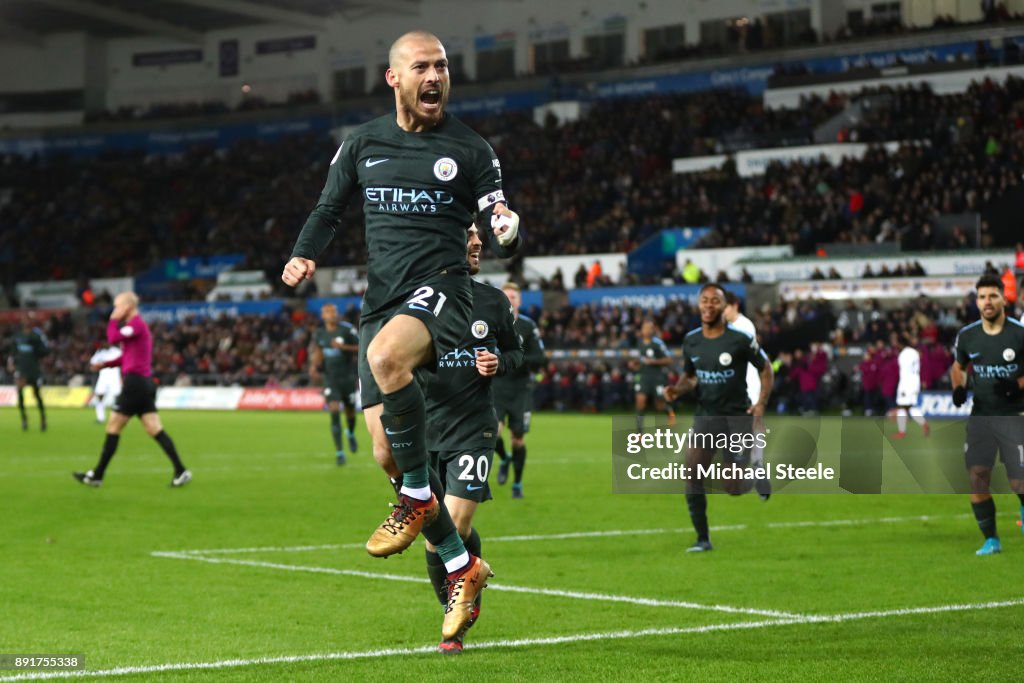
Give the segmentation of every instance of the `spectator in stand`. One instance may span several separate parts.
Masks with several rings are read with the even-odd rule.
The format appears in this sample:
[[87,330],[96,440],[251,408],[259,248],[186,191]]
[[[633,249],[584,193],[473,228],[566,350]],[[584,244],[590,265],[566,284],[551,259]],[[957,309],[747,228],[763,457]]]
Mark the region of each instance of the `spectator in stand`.
[[876,349],[879,356],[880,374],[881,378],[880,389],[883,403],[887,415],[892,413],[896,407],[896,396],[899,380],[898,354],[894,343],[887,344],[880,339],[876,344]]
[[865,356],[858,366],[861,377],[863,396],[863,411],[865,416],[872,416],[877,413],[880,401],[880,368],[876,350],[870,346],[865,349]]

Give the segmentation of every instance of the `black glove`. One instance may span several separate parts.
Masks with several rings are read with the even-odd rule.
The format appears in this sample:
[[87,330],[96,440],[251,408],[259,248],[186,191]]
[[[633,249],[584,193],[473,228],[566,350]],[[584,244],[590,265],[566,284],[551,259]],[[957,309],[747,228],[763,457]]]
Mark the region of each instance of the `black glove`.
[[967,391],[966,386],[961,385],[954,388],[952,394],[952,399],[954,406],[959,407],[963,406],[967,399]]
[[1013,379],[999,379],[996,383],[996,387],[999,394],[1010,400],[1014,400],[1021,396],[1022,392],[1017,380]]

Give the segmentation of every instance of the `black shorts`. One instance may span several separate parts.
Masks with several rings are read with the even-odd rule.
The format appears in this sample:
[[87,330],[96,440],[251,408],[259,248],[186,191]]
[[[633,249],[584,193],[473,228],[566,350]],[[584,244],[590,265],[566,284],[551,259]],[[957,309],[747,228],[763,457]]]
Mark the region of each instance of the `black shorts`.
[[[713,447],[703,449],[712,455],[719,449],[723,452],[723,461],[727,464],[734,463],[741,466],[748,464],[751,444],[754,438],[753,419],[752,415],[726,416],[710,416],[696,415],[692,425],[693,435],[700,435],[704,437],[691,436],[691,443],[699,445],[717,444]],[[705,458],[709,463],[711,458]],[[723,447],[722,443],[729,444]]]
[[523,435],[529,432],[532,413],[532,391],[529,387],[513,396],[495,396],[495,412],[499,426],[507,421],[509,430],[515,434]]
[[664,399],[662,392],[667,381],[664,377],[656,379],[651,378],[645,379],[638,379],[634,386],[634,392],[637,394],[645,394],[649,400],[663,401]]
[[472,501],[481,502],[492,499],[488,481],[494,450],[493,446],[455,451],[432,451],[429,454],[431,466],[438,472],[445,494]]
[[[383,396],[372,374],[366,355],[369,344],[387,322],[397,315],[409,315],[423,322],[431,335],[436,359],[457,346],[468,330],[472,320],[472,295],[469,275],[444,274],[427,281],[417,287],[399,303],[385,310],[376,312],[360,320],[358,370],[361,402],[364,409],[382,402]],[[434,360],[420,369],[433,372],[437,369]]]
[[353,395],[356,390],[357,383],[354,377],[336,377],[334,378],[325,376],[324,381],[323,394],[326,402],[339,402],[345,405],[353,405]]
[[15,379],[24,381],[26,385],[41,387],[43,383],[42,380],[41,373],[35,372],[31,373],[27,373],[17,370],[14,372]]
[[123,387],[112,408],[114,412],[129,416],[139,416],[149,413],[156,413],[156,387],[151,378],[135,374],[125,374],[123,380]]
[[1008,478],[1019,480],[1024,479],[1024,417],[1016,416],[971,416],[968,420],[966,431],[965,450],[965,463],[967,467],[980,466],[992,469],[995,463],[997,449],[1006,469]]

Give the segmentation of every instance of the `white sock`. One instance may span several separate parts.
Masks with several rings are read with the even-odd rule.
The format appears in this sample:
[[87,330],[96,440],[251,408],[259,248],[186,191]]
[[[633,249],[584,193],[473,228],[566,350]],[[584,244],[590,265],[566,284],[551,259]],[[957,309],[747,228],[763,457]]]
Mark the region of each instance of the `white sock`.
[[910,408],[909,413],[913,420],[918,424],[922,426],[927,423],[925,418],[921,409],[915,406],[915,407]]
[[907,412],[903,409],[899,409],[897,413],[897,418],[898,432],[902,433],[906,431],[907,417]]
[[101,402],[97,402],[95,406],[96,417],[99,422],[103,422],[105,417],[105,413],[104,404]]
[[431,491],[429,486],[421,488],[410,488],[403,485],[400,490],[401,494],[405,495],[420,501],[428,501],[431,497]]
[[469,555],[468,551],[464,551],[463,553],[452,559],[444,562],[447,573],[452,573],[460,570],[469,564]]

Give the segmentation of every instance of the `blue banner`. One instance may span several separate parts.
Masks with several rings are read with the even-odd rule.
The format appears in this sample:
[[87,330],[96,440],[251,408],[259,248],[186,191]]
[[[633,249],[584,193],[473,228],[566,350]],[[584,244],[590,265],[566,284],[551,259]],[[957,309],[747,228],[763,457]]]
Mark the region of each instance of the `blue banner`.
[[280,314],[284,307],[283,301],[279,299],[269,300],[229,302],[188,302],[161,304],[143,304],[139,312],[148,323],[159,321],[174,324],[195,318],[204,319],[214,319],[224,316],[231,318],[241,315],[259,315],[266,316]]
[[246,259],[244,254],[222,254],[214,256],[184,257],[166,259],[157,269],[163,273],[167,280],[215,279],[222,272],[229,270]]
[[[0,138],[0,153],[23,156],[61,154],[79,158],[89,158],[109,150],[143,150],[155,154],[170,154],[183,153],[197,145],[226,148],[239,141],[257,138],[272,139],[287,135],[321,132],[326,136],[331,128],[339,122],[327,115],[313,117],[254,123],[227,124],[220,126],[206,126],[191,128],[173,128],[147,131],[92,134],[44,135],[27,138]],[[370,117],[366,113],[360,113],[363,121]]]
[[458,116],[471,116],[475,114],[488,114],[507,111],[530,109],[548,102],[547,92],[540,90],[531,91],[523,91],[506,94],[463,99],[457,98],[448,103],[447,110]]
[[[362,296],[343,296],[339,297],[316,297],[306,300],[306,311],[318,316],[323,305],[330,303],[336,306],[340,315],[344,316],[349,309],[354,308],[357,312],[362,308]],[[523,290],[521,294],[521,311],[528,314],[531,307],[543,309],[543,293],[538,290]]]
[[[695,306],[697,302],[701,284],[666,286],[620,287],[584,289],[573,289],[568,292],[569,304],[573,307],[590,304],[611,307],[637,307],[649,310],[661,310],[674,301],[683,301]],[[730,284],[728,289],[742,299],[746,299],[746,286],[742,284]]]
[[[332,117],[328,115],[263,123],[242,123],[156,130],[52,135],[46,134],[20,138],[0,137],[0,154],[12,154],[21,156],[63,154],[75,157],[91,157],[108,150],[141,149],[154,154],[182,153],[197,144],[223,148],[242,140],[311,132],[327,132],[335,125],[363,123],[374,115],[369,111],[353,109]],[[763,93],[768,79],[776,70],[776,62],[595,83],[592,93],[582,88],[568,87],[557,95],[560,99],[597,99],[699,91],[717,88],[742,88],[755,95]],[[928,47],[850,53],[840,56],[790,60],[781,66],[801,65],[813,73],[835,73],[862,66],[886,66],[898,63],[915,64],[944,63],[966,54],[973,57],[975,42],[966,41]],[[529,109],[548,102],[555,95],[546,88],[462,99],[458,98],[449,103],[448,110],[457,115],[468,117],[505,111]],[[293,44],[286,38],[280,45],[309,46],[308,37],[300,37]],[[231,64],[231,47],[227,47],[227,54],[220,55],[229,71],[237,67]],[[990,48],[993,59],[1001,60],[1002,48]],[[1024,40],[1024,35],[1010,38],[1019,44]],[[222,48],[231,41],[222,41]]]
[[[600,98],[640,96],[644,95],[689,92],[725,88],[742,88],[755,95],[762,94],[766,88],[768,79],[775,71],[777,62],[739,67],[641,78],[596,84],[595,95]],[[973,58],[976,42],[970,41],[933,46],[895,50],[885,50],[866,52],[855,52],[840,56],[793,60],[781,63],[784,67],[803,64],[811,73],[838,73],[853,68],[868,66],[883,67],[899,63],[912,64],[942,63],[957,59],[964,53]],[[990,52],[998,59],[1002,51],[994,48]]]
[[645,277],[661,275],[668,265],[671,271],[675,271],[675,255],[680,250],[688,248],[710,232],[711,228],[667,228],[652,236],[627,255],[628,273]]

